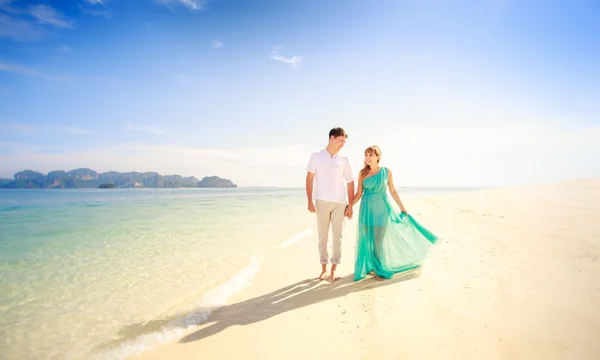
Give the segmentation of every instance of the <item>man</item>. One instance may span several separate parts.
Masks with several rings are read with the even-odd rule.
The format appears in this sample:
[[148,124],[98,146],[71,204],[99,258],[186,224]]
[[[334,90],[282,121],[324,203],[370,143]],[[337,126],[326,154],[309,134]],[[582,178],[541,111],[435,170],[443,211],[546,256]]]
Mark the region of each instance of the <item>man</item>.
[[[319,280],[323,280],[326,276],[328,260],[332,263],[331,272],[332,281],[337,280],[335,273],[337,266],[341,261],[342,233],[344,217],[352,218],[352,204],[354,193],[354,179],[351,164],[347,157],[339,154],[346,141],[348,136],[344,129],[337,127],[329,131],[329,142],[325,149],[312,154],[307,167],[306,190],[308,201],[308,211],[316,213],[318,233],[318,245],[320,261],[322,268]],[[327,245],[330,226],[332,231],[333,250],[331,259],[329,257]],[[316,188],[313,195],[313,183]],[[312,202],[314,197],[316,204]]]

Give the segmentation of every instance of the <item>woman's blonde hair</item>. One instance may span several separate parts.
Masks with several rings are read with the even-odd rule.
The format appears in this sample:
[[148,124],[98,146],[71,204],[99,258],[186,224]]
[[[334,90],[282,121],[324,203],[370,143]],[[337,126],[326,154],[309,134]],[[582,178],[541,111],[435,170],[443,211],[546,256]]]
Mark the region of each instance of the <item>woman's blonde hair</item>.
[[[365,149],[364,153],[365,155],[370,154],[375,154],[377,157],[377,163],[379,163],[381,156],[381,151],[379,147],[375,145],[372,145]],[[360,175],[364,178],[368,173],[370,169],[370,166],[364,162],[364,166],[362,170],[360,171]]]

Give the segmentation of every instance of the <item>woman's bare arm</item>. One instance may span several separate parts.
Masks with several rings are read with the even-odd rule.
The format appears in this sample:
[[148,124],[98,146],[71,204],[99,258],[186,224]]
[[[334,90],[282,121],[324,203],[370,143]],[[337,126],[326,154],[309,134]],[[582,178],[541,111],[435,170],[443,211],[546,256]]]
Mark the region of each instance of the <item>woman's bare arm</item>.
[[358,184],[357,191],[353,198],[352,205],[353,206],[359,201],[362,195],[363,191],[363,178],[362,174],[359,174],[358,180]]
[[395,188],[393,181],[393,176],[391,170],[388,169],[388,184],[389,190],[391,195],[398,205],[401,211],[407,213],[406,209],[402,203],[400,198]]

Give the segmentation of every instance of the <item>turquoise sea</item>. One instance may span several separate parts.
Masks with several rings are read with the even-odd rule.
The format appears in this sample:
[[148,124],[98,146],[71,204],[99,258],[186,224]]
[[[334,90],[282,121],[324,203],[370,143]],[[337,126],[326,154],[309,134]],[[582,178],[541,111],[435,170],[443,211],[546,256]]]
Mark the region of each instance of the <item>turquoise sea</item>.
[[[204,322],[211,309],[225,303],[228,297],[251,284],[265,253],[301,240],[311,241],[315,234],[315,216],[307,212],[304,189],[277,189],[240,188],[236,189],[144,189],[0,190],[0,350],[0,359],[121,359],[158,344],[176,338],[184,327]],[[401,196],[420,196],[448,192],[453,189],[401,189]],[[160,329],[142,325],[164,318],[177,318],[168,326]]]

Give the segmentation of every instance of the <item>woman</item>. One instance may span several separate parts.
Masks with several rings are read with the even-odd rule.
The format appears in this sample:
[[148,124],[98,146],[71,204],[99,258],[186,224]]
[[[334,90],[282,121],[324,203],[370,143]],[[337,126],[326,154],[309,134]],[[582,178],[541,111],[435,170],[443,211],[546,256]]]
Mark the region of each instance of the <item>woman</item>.
[[[380,167],[381,152],[378,146],[370,146],[365,151],[364,167],[359,174],[357,193],[354,197],[352,205],[356,204],[362,196],[359,213],[357,237],[354,281],[364,279],[367,274],[375,275],[379,280],[392,278],[393,274],[406,271],[420,267],[430,247],[437,241],[437,237],[421,225],[407,212],[398,195],[393,183],[392,171],[384,167]],[[400,213],[395,209],[389,199],[387,193],[388,188],[391,195],[400,209]]]

